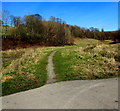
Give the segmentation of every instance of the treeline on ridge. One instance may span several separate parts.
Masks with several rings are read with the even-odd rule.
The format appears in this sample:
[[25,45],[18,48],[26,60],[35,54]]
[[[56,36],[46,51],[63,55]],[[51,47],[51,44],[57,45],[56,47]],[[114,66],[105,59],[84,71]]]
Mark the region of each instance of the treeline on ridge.
[[22,18],[23,17],[16,17],[12,15],[8,15],[10,14],[6,11],[4,11],[3,14],[3,19],[0,21],[3,27],[2,33],[2,37],[3,41],[6,39],[12,39],[13,41],[16,40],[31,44],[47,45],[52,46],[70,45],[74,44],[74,37],[85,38],[92,38],[100,40],[107,40],[107,39],[115,41],[119,41],[118,35],[120,31],[106,32],[104,30],[103,28],[100,32],[99,29],[95,28],[92,27],[88,29],[86,28],[82,28],[78,26],[74,26],[72,25],[66,24],[66,22],[59,18],[56,18],[52,16],[50,18],[48,21],[44,20],[41,15],[37,14],[31,15],[27,15]]

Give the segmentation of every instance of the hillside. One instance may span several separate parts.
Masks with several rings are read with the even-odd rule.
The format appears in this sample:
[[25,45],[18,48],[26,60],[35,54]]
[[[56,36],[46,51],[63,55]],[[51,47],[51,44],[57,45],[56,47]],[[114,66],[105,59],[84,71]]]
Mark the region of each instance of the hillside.
[[3,73],[2,81],[3,95],[6,95],[14,93],[31,89],[39,87],[45,85],[48,79],[47,70],[46,68],[48,63],[48,57],[53,51],[57,50],[53,58],[54,68],[55,73],[56,77],[56,81],[80,80],[102,79],[106,78],[117,77],[118,75],[118,71],[120,66],[119,61],[120,61],[120,57],[118,54],[118,48],[119,44],[108,44],[113,41],[106,41],[102,42],[98,40],[92,39],[81,39],[77,38],[79,39],[75,39],[75,45],[71,46],[53,47],[35,47],[25,48],[10,50],[2,51],[3,63],[2,71]]
[[67,24],[67,23],[60,18],[58,18],[51,16],[49,20],[45,20],[41,15],[37,14],[32,14],[34,15],[25,15],[24,17],[16,16],[12,16],[12,17],[8,23],[7,24],[4,20],[2,26],[2,33],[0,34],[2,37],[3,46],[2,48],[3,50],[19,48],[23,48],[33,46],[56,46],[73,45],[74,43],[74,38],[88,38],[100,40],[102,41],[107,40],[111,40],[116,42],[120,42],[119,35],[119,31],[111,31],[107,32],[103,30],[105,29],[99,29],[94,27],[86,28],[74,25]]

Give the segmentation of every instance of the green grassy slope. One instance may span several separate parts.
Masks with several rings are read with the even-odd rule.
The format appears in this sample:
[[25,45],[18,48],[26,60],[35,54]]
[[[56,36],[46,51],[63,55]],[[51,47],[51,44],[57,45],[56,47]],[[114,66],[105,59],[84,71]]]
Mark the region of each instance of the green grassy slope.
[[2,51],[3,58],[3,62],[2,73],[3,73],[2,80],[2,85],[3,95],[7,95],[39,87],[45,84],[47,80],[47,73],[46,68],[48,60],[48,57],[52,51],[57,50],[58,50],[55,55],[53,59],[55,71],[57,79],[57,81],[76,80],[84,80],[89,79],[87,80],[96,79],[100,79],[113,77],[117,77],[120,64],[120,57],[118,53],[118,45],[120,44],[107,44],[112,41],[105,41],[104,43],[94,39],[75,39],[75,45],[71,46],[57,47],[53,47],[33,48],[35,47],[23,49],[10,50]]
[[6,95],[18,92],[23,91],[34,88],[39,87],[45,84],[47,79],[47,70],[46,72],[47,59],[48,55],[54,50],[56,50],[56,48],[54,47],[48,47],[44,48],[33,48],[23,49],[13,50],[3,51],[3,59],[5,59],[7,60],[4,60],[2,70],[3,74],[2,81],[2,91],[3,91],[2,95]]
[[103,43],[97,40],[91,39],[76,39],[75,41],[76,45],[77,46],[75,46],[61,50],[57,52],[54,58],[55,69],[55,73],[56,71],[58,81],[75,80],[79,80],[84,79],[82,80],[89,79],[100,79],[113,77],[117,77],[119,68],[118,68],[120,64],[119,63],[120,56],[118,54],[118,44],[108,45],[110,44]]

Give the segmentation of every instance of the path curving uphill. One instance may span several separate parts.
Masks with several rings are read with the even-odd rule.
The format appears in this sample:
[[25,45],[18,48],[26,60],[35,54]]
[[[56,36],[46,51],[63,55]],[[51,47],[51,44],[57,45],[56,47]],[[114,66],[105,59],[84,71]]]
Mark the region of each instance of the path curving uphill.
[[48,58],[47,72],[48,77],[47,84],[56,82],[56,78],[54,70],[53,59],[54,54],[58,51],[53,51]]

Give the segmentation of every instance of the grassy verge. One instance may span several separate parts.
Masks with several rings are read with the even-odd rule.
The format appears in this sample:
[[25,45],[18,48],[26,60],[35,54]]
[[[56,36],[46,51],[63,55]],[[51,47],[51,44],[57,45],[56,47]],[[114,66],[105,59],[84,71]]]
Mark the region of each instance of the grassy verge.
[[56,71],[58,81],[75,80],[81,80],[90,79],[88,80],[95,79],[101,79],[106,78],[117,77],[118,75],[119,68],[120,64],[119,63],[120,57],[118,54],[118,44],[111,45],[102,43],[102,42],[96,40],[90,39],[86,39],[78,40],[77,38],[76,44],[77,44],[76,46],[64,49],[61,50],[56,53],[54,57],[55,73]]
[[13,50],[3,51],[2,54],[2,60],[3,62],[2,67],[6,68],[6,67],[10,65],[12,61],[17,59],[21,57],[25,52],[25,49],[16,49],[18,50]]
[[[24,49],[20,51],[17,52],[20,52],[22,51],[25,52],[21,54],[21,57],[15,58],[11,60],[11,62],[4,67],[4,64],[2,70],[3,74],[2,79],[2,96],[12,94],[17,92],[24,91],[30,89],[39,87],[45,84],[47,79],[47,70],[46,72],[47,59],[48,55],[54,50],[57,48],[51,47],[49,48],[32,48]],[[12,52],[6,51],[3,56],[5,57],[5,54],[8,58],[8,54],[10,57],[11,53]],[[18,56],[20,54],[18,53],[17,53],[14,49],[14,53],[15,51]]]

